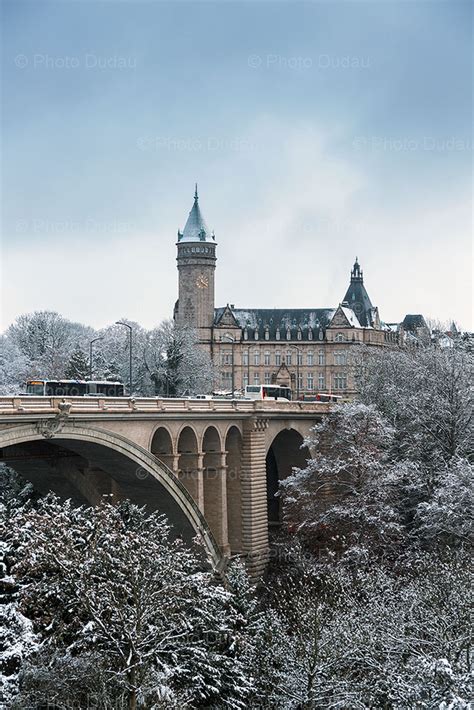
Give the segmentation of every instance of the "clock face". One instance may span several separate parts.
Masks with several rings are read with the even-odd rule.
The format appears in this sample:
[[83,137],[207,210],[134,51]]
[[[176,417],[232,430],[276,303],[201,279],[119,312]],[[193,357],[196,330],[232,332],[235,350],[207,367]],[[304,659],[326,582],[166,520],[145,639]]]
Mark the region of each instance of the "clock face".
[[196,283],[197,287],[202,289],[204,288],[208,288],[209,284],[209,282],[208,277],[202,274],[201,273],[197,279]]

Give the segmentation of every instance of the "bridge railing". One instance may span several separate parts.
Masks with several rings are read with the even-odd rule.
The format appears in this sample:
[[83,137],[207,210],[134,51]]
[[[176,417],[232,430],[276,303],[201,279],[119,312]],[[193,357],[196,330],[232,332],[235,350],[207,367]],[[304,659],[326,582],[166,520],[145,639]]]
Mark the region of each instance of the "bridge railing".
[[60,405],[65,401],[71,405],[70,414],[97,413],[126,413],[130,414],[157,413],[182,413],[233,414],[240,413],[245,414],[257,413],[264,416],[267,412],[292,414],[317,412],[322,413],[329,411],[331,404],[316,402],[283,402],[251,400],[198,400],[182,399],[138,398],[86,397],[51,397],[16,396],[12,397],[0,397],[0,415],[43,414],[57,414],[60,410]]

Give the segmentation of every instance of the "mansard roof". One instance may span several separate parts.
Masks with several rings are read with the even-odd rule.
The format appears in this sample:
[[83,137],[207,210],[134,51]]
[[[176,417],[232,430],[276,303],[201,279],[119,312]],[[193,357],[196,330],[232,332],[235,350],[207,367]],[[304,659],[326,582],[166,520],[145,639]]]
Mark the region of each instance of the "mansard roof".
[[401,325],[402,325],[403,329],[407,331],[413,331],[418,328],[422,327],[427,328],[427,324],[422,314],[407,314],[404,319]]
[[194,198],[194,203],[187,220],[186,224],[182,233],[178,230],[178,242],[215,242],[215,238],[214,233],[210,231],[201,212],[198,201],[199,200],[196,183]]
[[[238,326],[248,331],[250,338],[254,337],[257,330],[260,339],[265,339],[265,333],[268,332],[268,340],[276,340],[278,331],[282,340],[286,340],[286,334],[289,329],[292,340],[302,339],[300,340],[318,339],[321,331],[321,336],[329,324],[336,309],[332,308],[308,309],[258,309],[252,308],[244,309],[234,308],[231,312]],[[223,319],[224,312],[230,307],[215,309],[215,324],[218,325]],[[298,339],[298,332],[302,334]]]

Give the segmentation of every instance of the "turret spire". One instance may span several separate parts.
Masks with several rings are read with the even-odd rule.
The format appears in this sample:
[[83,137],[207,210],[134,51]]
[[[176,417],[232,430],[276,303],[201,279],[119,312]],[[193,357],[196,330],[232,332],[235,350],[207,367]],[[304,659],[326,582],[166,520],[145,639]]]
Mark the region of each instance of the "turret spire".
[[183,232],[178,231],[178,242],[184,242],[215,242],[215,235],[209,229],[200,210],[198,191],[198,186],[196,182],[195,185],[194,202],[190,212],[185,226]]

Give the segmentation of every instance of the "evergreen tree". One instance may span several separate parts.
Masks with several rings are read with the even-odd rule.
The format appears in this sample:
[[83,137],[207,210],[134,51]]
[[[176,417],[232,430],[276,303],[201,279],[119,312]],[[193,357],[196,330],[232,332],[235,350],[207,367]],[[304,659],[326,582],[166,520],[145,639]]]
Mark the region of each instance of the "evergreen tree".
[[84,351],[80,346],[76,346],[67,364],[64,372],[66,379],[71,379],[84,380],[89,379],[89,375],[90,365],[89,360]]

